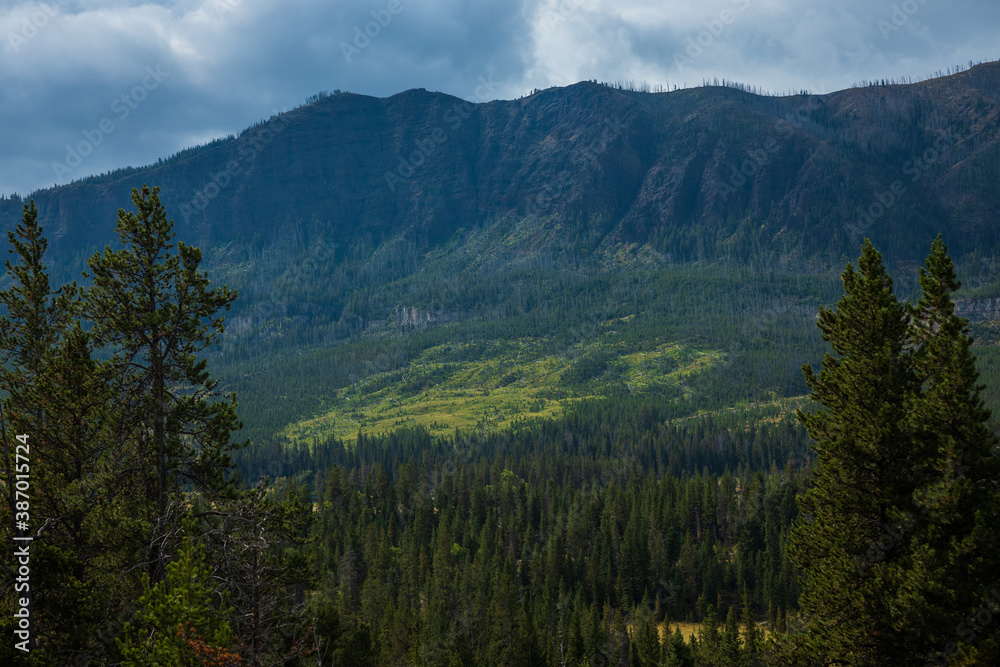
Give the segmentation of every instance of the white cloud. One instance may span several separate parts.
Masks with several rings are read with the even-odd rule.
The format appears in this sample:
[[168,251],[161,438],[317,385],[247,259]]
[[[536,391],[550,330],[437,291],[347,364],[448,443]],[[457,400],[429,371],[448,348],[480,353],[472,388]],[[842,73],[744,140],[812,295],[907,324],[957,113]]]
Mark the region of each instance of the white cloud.
[[[828,4],[770,0],[539,0],[401,0],[387,22],[390,0],[55,0],[23,2],[16,0],[0,9],[0,138],[7,158],[0,165],[0,192],[25,192],[54,182],[52,162],[64,158],[67,148],[110,113],[110,105],[141,82],[146,66],[159,66],[170,74],[67,179],[122,166],[152,162],[211,136],[235,132],[281,108],[291,108],[319,90],[340,89],[381,96],[420,86],[472,99],[481,76],[498,82],[497,97],[512,98],[538,87],[569,84],[585,79],[695,85],[714,77],[738,80],[771,90],[833,91],[860,80],[907,75],[919,79],[952,65],[1000,57],[1000,4],[993,0],[906,0],[913,11],[893,24],[893,6],[904,6],[904,1],[843,0]],[[341,47],[367,28],[375,35],[348,61]],[[702,49],[680,67],[674,54],[686,55],[692,41]]]

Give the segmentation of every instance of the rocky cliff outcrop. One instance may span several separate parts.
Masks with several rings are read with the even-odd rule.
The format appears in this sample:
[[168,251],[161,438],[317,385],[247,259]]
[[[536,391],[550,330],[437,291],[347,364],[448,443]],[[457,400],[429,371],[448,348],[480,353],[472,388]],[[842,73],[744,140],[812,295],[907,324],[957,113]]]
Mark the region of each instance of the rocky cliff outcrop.
[[425,326],[431,323],[440,321],[446,317],[441,313],[434,313],[413,307],[405,306],[397,306],[395,310],[395,318],[396,324],[405,328],[416,328]]
[[972,322],[1000,322],[1000,298],[992,298],[988,299],[978,299],[956,300],[955,305],[956,314],[968,319]]

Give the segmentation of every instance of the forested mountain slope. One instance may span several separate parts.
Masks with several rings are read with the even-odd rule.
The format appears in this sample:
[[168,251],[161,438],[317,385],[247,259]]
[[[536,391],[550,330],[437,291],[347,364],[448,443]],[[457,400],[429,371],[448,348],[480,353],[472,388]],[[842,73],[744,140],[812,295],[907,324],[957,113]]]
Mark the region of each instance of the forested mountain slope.
[[[425,249],[451,237],[458,228],[489,224],[501,217],[555,216],[605,241],[643,241],[679,260],[742,253],[757,246],[811,255],[831,249],[852,253],[856,244],[846,225],[858,226],[859,212],[900,179],[907,192],[866,230],[895,258],[918,259],[929,232],[945,229],[956,253],[996,246],[995,214],[1000,174],[1000,64],[986,63],[957,74],[910,85],[872,85],[819,96],[767,97],[718,86],[659,93],[632,92],[587,82],[538,92],[523,99],[476,104],[419,89],[381,99],[351,94],[329,95],[228,138],[183,152],[154,166],[123,170],[33,194],[49,225],[55,252],[96,245],[110,239],[115,213],[134,185],[157,183],[182,236],[205,246],[232,244],[235,252],[259,248],[287,233],[286,223],[324,221],[327,240],[346,249],[362,237],[375,245],[400,234]],[[15,199],[0,205],[2,227],[11,228],[21,212]]]
[[[384,100],[338,92],[242,132],[160,162],[34,193],[44,236],[30,208],[14,241],[15,259],[0,287],[5,313],[4,415],[32,450],[32,514],[46,532],[31,546],[39,573],[36,602],[42,663],[133,664],[151,650],[212,664],[685,665],[824,664],[909,664],[948,646],[956,621],[976,611],[957,590],[996,591],[993,530],[1000,512],[988,412],[977,402],[981,377],[987,406],[1000,408],[1000,238],[1000,63],[915,85],[872,85],[820,96],[765,97],[731,85],[651,94],[588,83],[480,105],[417,89]],[[834,528],[817,530],[813,552],[836,557],[835,579],[791,547],[815,516],[799,501],[819,478],[835,502],[811,499]],[[956,311],[973,319],[974,348],[952,310],[953,264],[939,239],[919,281],[917,270],[939,230],[957,263]],[[846,614],[854,629],[802,615],[844,597],[865,614]],[[964,664],[995,664],[1000,638],[990,625],[972,650]],[[118,219],[126,254],[104,249],[133,186],[162,187],[132,194],[141,215]],[[0,227],[14,228],[25,201],[0,199]],[[231,305],[222,336],[211,338],[206,322]],[[887,604],[909,619],[894,629],[883,624]],[[71,279],[85,286],[50,300],[51,290]],[[850,266],[867,235],[886,253],[866,244],[857,275]],[[824,548],[829,535],[849,541],[852,552]],[[832,404],[836,417],[795,417]],[[966,580],[965,562],[979,563],[979,578]],[[11,467],[0,478],[14,498]]]
[[[726,85],[650,94],[585,82],[512,100],[475,104],[426,90],[412,90],[384,99],[344,93],[325,95],[231,137],[193,148],[148,167],[122,170],[33,194],[49,239],[54,281],[78,278],[88,256],[111,241],[116,214],[134,185],[157,184],[180,239],[203,248],[213,281],[239,289],[224,343],[214,350],[220,374],[240,395],[250,435],[267,436],[309,417],[340,435],[416,421],[441,428],[506,423],[520,415],[556,415],[572,400],[632,390],[710,399],[711,404],[804,394],[798,368],[820,348],[813,324],[817,308],[838,293],[837,273],[867,235],[880,245],[904,293],[913,288],[913,269],[933,235],[942,230],[967,285],[993,298],[1000,204],[1000,65],[990,62],[951,76],[908,85],[871,85],[819,96],[767,97]],[[673,345],[715,361],[680,375],[672,365],[637,383],[637,368]],[[508,400],[473,404],[441,394],[441,388],[518,391]],[[0,226],[10,230],[21,215],[21,198],[0,200]],[[573,373],[572,364],[596,360],[591,377]],[[503,368],[479,374],[474,366],[495,357]],[[431,378],[413,383],[430,359],[439,359]],[[453,409],[461,418],[437,420],[428,411]],[[373,390],[362,380],[395,371]],[[371,405],[410,405],[374,416]],[[545,361],[551,368],[534,386],[536,364]],[[498,340],[507,352],[468,343]]]

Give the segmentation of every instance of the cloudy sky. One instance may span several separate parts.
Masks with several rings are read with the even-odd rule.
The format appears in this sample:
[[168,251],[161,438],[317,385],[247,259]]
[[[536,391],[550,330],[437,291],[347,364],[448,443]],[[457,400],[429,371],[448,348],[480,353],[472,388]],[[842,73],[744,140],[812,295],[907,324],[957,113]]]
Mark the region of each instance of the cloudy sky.
[[417,86],[477,101],[515,98],[538,88],[590,79],[686,87],[714,77],[740,81],[778,92],[803,89],[829,93],[865,79],[899,77],[926,78],[955,65],[1000,58],[1000,2],[996,0],[92,0],[3,1],[0,13],[0,194],[24,193],[123,166],[147,164],[187,147],[235,132],[277,111],[293,108],[318,91],[338,89],[383,97]]

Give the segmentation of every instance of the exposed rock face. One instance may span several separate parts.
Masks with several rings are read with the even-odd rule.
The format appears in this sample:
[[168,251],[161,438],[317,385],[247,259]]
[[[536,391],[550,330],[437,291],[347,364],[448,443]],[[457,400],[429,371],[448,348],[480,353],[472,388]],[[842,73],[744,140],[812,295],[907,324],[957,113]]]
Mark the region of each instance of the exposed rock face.
[[439,320],[439,315],[413,307],[403,306],[396,306],[395,317],[397,324],[406,328],[418,328]]
[[254,317],[242,316],[227,319],[225,332],[230,335],[240,336],[248,332],[253,327],[254,321]]
[[1000,322],[1000,298],[992,298],[988,299],[978,299],[956,300],[955,305],[956,313],[962,317],[967,318],[973,322]]
[[225,333],[229,336],[243,336],[253,333],[260,333],[261,329],[273,323],[284,322],[290,324],[303,324],[310,319],[323,314],[323,308],[318,304],[303,302],[269,302],[265,301],[256,303],[246,311],[250,314],[242,314],[238,316],[227,317],[225,325]]

